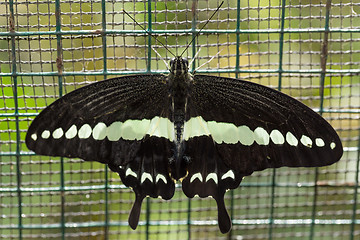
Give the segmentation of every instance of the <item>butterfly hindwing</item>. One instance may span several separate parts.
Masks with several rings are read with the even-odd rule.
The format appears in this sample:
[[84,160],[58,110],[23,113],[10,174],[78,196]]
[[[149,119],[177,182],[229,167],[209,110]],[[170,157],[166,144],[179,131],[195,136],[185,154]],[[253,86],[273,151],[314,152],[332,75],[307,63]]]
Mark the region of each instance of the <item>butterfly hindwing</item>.
[[231,227],[231,221],[225,207],[224,196],[227,189],[234,189],[238,187],[243,177],[244,176],[234,171],[227,166],[225,164],[211,138],[207,136],[200,136],[198,137],[192,138],[187,141],[187,147],[185,153],[190,159],[190,162],[188,166],[188,173],[182,182],[182,187],[183,191],[187,197],[192,198],[197,195],[202,198],[210,196],[216,200],[218,208],[218,221],[221,232],[225,233],[229,231]]
[[163,153],[170,153],[169,144],[167,144],[168,139],[162,138],[154,138],[146,136],[142,143],[141,148],[136,152],[136,156],[128,163],[124,166],[120,166],[109,164],[108,165],[112,171],[118,172],[123,183],[134,190],[136,197],[135,202],[129,216],[129,224],[134,230],[137,226],[139,219],[142,201],[147,196],[155,198],[160,197],[166,200],[170,199],[173,197],[175,190],[175,185],[174,180],[170,177],[167,164],[168,160],[171,156]]

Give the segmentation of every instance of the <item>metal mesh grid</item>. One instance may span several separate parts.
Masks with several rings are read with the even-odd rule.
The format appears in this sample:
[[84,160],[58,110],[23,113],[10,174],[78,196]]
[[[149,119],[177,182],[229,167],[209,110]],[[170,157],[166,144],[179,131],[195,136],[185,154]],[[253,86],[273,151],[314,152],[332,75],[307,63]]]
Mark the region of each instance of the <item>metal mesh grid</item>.
[[244,179],[239,189],[226,193],[226,202],[233,221],[233,231],[225,235],[220,234],[216,223],[217,215],[215,202],[211,199],[187,199],[178,187],[172,201],[149,199],[144,203],[138,229],[132,232],[126,221],[134,198],[132,191],[123,186],[118,176],[108,170],[104,165],[73,159],[37,156],[27,149],[24,143],[26,131],[32,119],[43,109],[60,96],[84,85],[116,75],[167,71],[164,63],[150,48],[154,48],[168,61],[172,56],[124,14],[121,9],[127,10],[142,25],[153,32],[174,53],[182,51],[220,3],[219,1],[139,1],[85,0],[56,1],[6,0],[0,2],[0,84],[1,88],[0,115],[0,239],[239,239],[356,239],[360,237],[358,190],[359,182],[360,130],[360,23],[360,4],[357,0],[284,1],[227,1],[185,53],[190,58],[201,48],[193,68],[206,62],[221,50],[220,54],[198,71],[225,76],[238,77],[276,88],[300,100],[324,116],[337,130],[343,141],[344,155],[340,162],[329,167],[316,169],[281,169],[258,172]]

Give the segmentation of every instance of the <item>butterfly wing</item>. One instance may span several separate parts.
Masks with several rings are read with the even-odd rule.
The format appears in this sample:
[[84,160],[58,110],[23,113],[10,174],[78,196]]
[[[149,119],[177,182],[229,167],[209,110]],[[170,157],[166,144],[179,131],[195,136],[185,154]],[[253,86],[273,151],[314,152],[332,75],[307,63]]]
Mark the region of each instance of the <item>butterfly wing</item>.
[[142,200],[147,195],[154,197],[160,196],[165,199],[169,199],[173,196],[175,188],[174,182],[170,177],[168,171],[168,159],[171,155],[171,135],[174,126],[167,120],[169,104],[168,99],[168,89],[166,83],[166,76],[152,74],[148,75],[126,76],[94,83],[69,93],[50,105],[38,115],[32,123],[27,132],[26,141],[28,148],[38,154],[52,156],[77,157],[87,161],[96,161],[107,164],[111,169],[119,174],[124,184],[133,188],[136,195],[136,200],[130,215],[129,220],[131,227],[135,228],[138,222]]
[[[231,223],[225,209],[223,197],[226,190],[235,188],[240,184],[242,177],[267,168],[276,168],[284,166],[293,167],[317,167],[329,165],[339,160],[343,153],[341,141],[333,128],[322,117],[300,102],[280,92],[264,86],[236,79],[201,75],[195,75],[188,103],[189,118],[185,126],[185,139],[187,143],[187,150],[185,154],[189,156],[191,161],[188,167],[189,173],[183,181],[183,190],[187,196],[192,197],[197,194],[201,197],[212,196],[217,201],[219,212],[219,225],[222,232],[230,231]],[[198,129],[196,133],[193,129]]]

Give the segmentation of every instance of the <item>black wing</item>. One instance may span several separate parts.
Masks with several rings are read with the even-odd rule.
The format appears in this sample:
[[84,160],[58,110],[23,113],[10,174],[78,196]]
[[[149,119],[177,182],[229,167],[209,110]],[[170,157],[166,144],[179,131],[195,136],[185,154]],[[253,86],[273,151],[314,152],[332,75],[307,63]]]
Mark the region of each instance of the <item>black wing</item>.
[[175,188],[174,182],[170,177],[168,171],[168,159],[171,155],[170,142],[163,130],[160,131],[156,128],[164,123],[171,125],[167,120],[169,112],[168,88],[166,82],[166,76],[153,74],[149,75],[128,76],[111,79],[91,84],[67,94],[50,105],[38,115],[32,123],[27,132],[26,141],[28,148],[38,154],[44,155],[70,157],[78,157],[87,161],[96,161],[107,164],[113,171],[118,172],[124,184],[133,188],[136,195],[136,200],[129,218],[130,225],[135,228],[138,222],[142,199],[148,195],[154,197],[160,196],[165,199],[169,199],[173,196]]
[[226,190],[236,188],[240,184],[242,177],[267,168],[276,168],[284,166],[293,167],[317,167],[329,165],[339,160],[343,152],[341,141],[333,128],[322,117],[300,102],[280,92],[264,86],[236,79],[201,75],[195,75],[188,105],[188,122],[199,121],[204,130],[187,138],[187,150],[185,154],[189,156],[191,161],[188,167],[189,173],[183,181],[183,190],[187,196],[192,197],[197,194],[201,197],[210,196],[214,197],[218,204],[219,214],[219,225],[222,232],[230,231],[231,223],[225,209],[223,197]]

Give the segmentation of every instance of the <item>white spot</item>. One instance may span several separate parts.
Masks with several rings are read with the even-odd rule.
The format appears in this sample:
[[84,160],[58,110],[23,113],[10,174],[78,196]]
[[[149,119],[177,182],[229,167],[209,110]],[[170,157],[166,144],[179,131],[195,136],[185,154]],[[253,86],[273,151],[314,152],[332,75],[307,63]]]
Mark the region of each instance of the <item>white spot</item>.
[[92,135],[95,140],[101,140],[105,139],[107,132],[107,127],[105,123],[101,122],[99,122],[94,128],[92,132]]
[[34,132],[31,136],[31,137],[35,142],[37,139],[37,134],[35,133]]
[[44,130],[41,135],[42,138],[44,139],[48,139],[50,136],[50,131],[48,130]]
[[202,175],[199,173],[197,173],[193,175],[190,180],[190,184],[192,182],[198,178],[201,183],[203,180]]
[[210,134],[210,132],[208,128],[208,123],[200,116],[196,117],[194,117],[185,122],[184,127],[184,140],[188,140],[190,138],[200,136],[209,136]]
[[115,121],[117,122],[113,122],[107,129],[107,137],[109,141],[118,141],[120,139],[121,135],[121,128],[122,122]]
[[79,129],[78,133],[78,137],[81,139],[85,139],[89,138],[92,133],[92,130],[89,124],[85,124]]
[[223,180],[227,178],[231,178],[235,180],[235,176],[233,171],[231,170],[230,170],[224,174],[223,175],[221,178],[221,180]]
[[298,141],[296,137],[290,132],[287,132],[286,136],[286,140],[288,144],[292,146],[296,146],[298,145]]
[[127,140],[139,140],[143,139],[146,133],[149,128],[150,124],[150,120],[144,119],[142,120],[128,120],[124,122],[121,126],[121,138]]
[[128,168],[125,173],[126,178],[128,176],[132,176],[136,178],[137,178],[137,174],[129,168]]
[[212,137],[214,141],[220,144],[224,142],[224,143],[231,144],[235,144],[240,141],[239,140],[239,134],[238,129],[234,124],[230,123],[225,123],[212,121],[208,121],[208,128]]
[[260,127],[259,127],[254,130],[254,138],[256,142],[260,145],[268,145],[269,143],[269,135],[266,130]]
[[72,125],[67,131],[65,134],[65,136],[67,139],[71,139],[75,137],[77,134],[77,129],[76,125]]
[[166,138],[171,141],[174,141],[175,136],[174,125],[169,119],[160,117],[154,117],[150,122],[149,128],[147,132],[145,133],[151,136],[162,137]]
[[330,145],[330,148],[333,149],[337,146],[336,145],[333,141]]
[[312,141],[308,136],[302,135],[301,139],[300,140],[300,141],[303,145],[308,147],[311,148],[312,146]]
[[315,140],[316,146],[321,147],[325,146],[325,145],[324,141],[320,138],[316,138]]
[[167,181],[165,176],[161,174],[158,174],[156,177],[156,183],[160,181],[158,180],[162,180],[166,185],[167,183]]
[[239,139],[241,144],[248,146],[252,145],[254,143],[255,139],[254,139],[255,137],[253,131],[247,126],[243,125],[239,127],[238,126],[238,131],[240,139]]
[[153,182],[153,178],[152,178],[151,174],[144,172],[141,177],[141,184],[147,179],[151,182]]
[[215,173],[212,173],[208,174],[205,181],[207,182],[211,179],[217,184],[218,183],[218,179],[216,174]]
[[55,130],[54,131],[52,135],[54,139],[58,139],[62,137],[64,132],[63,132],[62,128],[58,128]]
[[274,130],[270,133],[270,137],[273,143],[276,144],[284,144],[285,140],[281,132],[280,131],[275,129],[276,130]]

